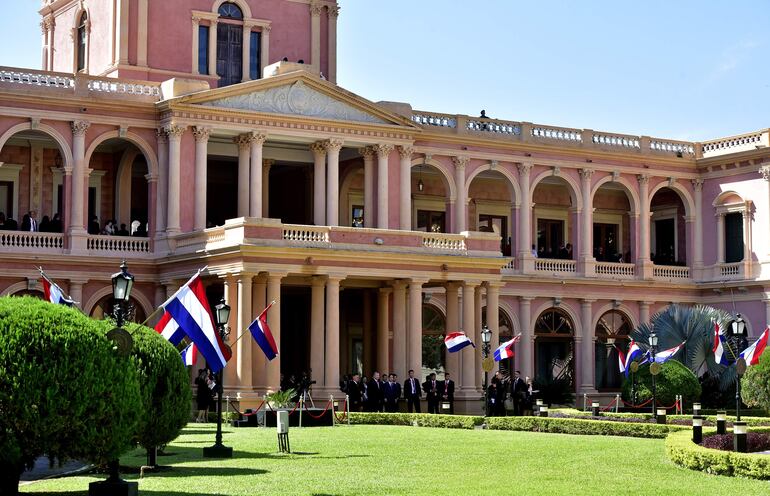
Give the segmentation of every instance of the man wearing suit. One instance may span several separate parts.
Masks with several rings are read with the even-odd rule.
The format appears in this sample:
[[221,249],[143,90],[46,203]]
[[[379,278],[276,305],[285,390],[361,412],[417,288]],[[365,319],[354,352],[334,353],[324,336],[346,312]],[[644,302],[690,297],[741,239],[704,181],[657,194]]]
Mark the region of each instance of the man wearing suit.
[[383,386],[380,380],[380,374],[378,371],[374,371],[372,375],[372,379],[369,381],[367,389],[368,393],[367,404],[367,411],[372,412],[381,412],[383,403]]
[[527,389],[527,385],[520,376],[520,371],[517,370],[513,381],[511,385],[511,391],[514,407],[514,415],[518,416],[522,414]]
[[398,411],[398,401],[401,395],[401,386],[397,381],[397,375],[392,373],[389,376],[389,381],[385,383],[384,390],[384,397],[385,411],[387,412],[394,413]]
[[426,381],[423,384],[423,388],[426,393],[426,398],[428,406],[428,413],[438,414],[438,409],[439,397],[438,384],[436,380],[436,375],[437,374],[433,373],[428,376]]
[[414,370],[408,370],[409,376],[404,385],[404,396],[407,401],[407,411],[411,414],[413,410],[417,413],[421,412],[420,400],[421,396],[421,388],[418,379],[414,377]]
[[347,393],[350,404],[350,411],[355,412],[360,412],[361,410],[362,388],[360,382],[360,377],[358,374],[354,374],[350,380],[347,385]]
[[450,373],[446,372],[445,375],[445,379],[439,383],[439,392],[442,402],[449,402],[449,413],[453,414],[455,384],[453,380],[452,381],[450,377]]

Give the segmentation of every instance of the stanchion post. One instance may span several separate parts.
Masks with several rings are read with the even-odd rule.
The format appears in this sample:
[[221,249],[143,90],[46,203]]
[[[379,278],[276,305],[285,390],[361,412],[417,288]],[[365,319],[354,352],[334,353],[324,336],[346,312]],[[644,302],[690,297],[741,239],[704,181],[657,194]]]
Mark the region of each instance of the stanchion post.
[[618,413],[619,411],[619,407],[621,399],[619,394],[616,394],[615,403],[615,413]]
[[586,393],[584,393],[583,396],[583,411],[587,411],[587,404],[588,398]]
[[345,408],[346,410],[347,424],[350,425],[350,408],[349,395],[346,395]]
[[304,408],[304,398],[301,396],[299,400],[299,414],[298,427],[301,428],[302,426],[302,415]]
[[598,401],[592,401],[591,406],[592,416],[596,417],[600,416],[600,402]]
[[726,434],[726,411],[718,411],[716,416],[717,420],[717,434]]
[[692,418],[692,422],[693,430],[692,439],[695,444],[699,444],[702,442],[703,436],[702,438],[703,417],[699,415],[694,415]]
[[734,451],[744,453],[747,451],[747,423],[744,421],[737,421],[737,420],[733,423],[734,441]]
[[656,419],[658,424],[666,424],[666,413],[667,413],[665,408],[657,408],[656,413]]
[[330,394],[330,399],[332,415],[332,427],[336,426],[336,409],[333,395]]

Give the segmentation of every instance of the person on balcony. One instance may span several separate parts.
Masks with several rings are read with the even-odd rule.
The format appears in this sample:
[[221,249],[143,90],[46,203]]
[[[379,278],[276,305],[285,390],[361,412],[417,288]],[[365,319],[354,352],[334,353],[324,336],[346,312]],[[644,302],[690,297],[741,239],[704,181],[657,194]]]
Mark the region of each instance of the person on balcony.
[[120,236],[129,236],[129,233],[126,227],[126,225],[125,223],[121,223],[120,225],[120,229],[117,231],[117,235]]
[[89,223],[87,232],[91,235],[98,235],[100,232],[98,217],[94,215]]
[[61,217],[59,213],[55,213],[51,221],[50,228],[50,232],[55,233],[61,233],[62,231],[62,222]]
[[40,222],[39,231],[42,232],[51,232],[50,225],[50,220],[48,216],[44,215]]
[[38,224],[36,218],[36,211],[32,210],[23,216],[21,227],[20,231],[34,232],[38,232],[39,230]]
[[595,248],[594,253],[594,257],[596,261],[605,261],[605,256],[604,251],[602,246],[599,246]]
[[538,258],[539,256],[538,251],[535,245],[533,244],[531,248],[531,253],[534,258]]

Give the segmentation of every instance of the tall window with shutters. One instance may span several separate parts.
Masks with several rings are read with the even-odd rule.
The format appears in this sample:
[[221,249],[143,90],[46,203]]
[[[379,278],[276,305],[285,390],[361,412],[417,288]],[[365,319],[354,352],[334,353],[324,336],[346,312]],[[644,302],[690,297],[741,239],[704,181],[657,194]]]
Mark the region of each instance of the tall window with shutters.
[[86,12],[83,12],[80,17],[77,28],[76,35],[76,69],[78,72],[86,70],[87,42],[87,32],[88,16]]
[[217,26],[217,74],[220,78],[219,87],[240,83],[243,78],[243,42],[250,43],[251,40],[243,40],[243,13],[235,3],[227,2],[220,6],[218,12],[220,20]]

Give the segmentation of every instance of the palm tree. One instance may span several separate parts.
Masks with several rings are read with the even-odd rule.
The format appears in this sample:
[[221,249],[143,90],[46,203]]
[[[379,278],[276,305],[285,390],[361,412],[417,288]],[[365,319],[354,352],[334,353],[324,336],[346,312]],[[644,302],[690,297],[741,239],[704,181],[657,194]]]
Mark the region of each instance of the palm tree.
[[[721,390],[725,390],[735,383],[736,375],[737,343],[730,342],[731,346],[725,350],[730,365],[724,366],[715,362],[713,349],[714,331],[714,322],[718,322],[723,329],[729,329],[729,325],[734,319],[730,314],[722,310],[703,305],[687,306],[673,304],[652,317],[652,323],[643,323],[631,332],[632,338],[647,352],[649,335],[653,329],[658,336],[658,351],[672,348],[684,342],[684,349],[673,358],[685,364],[697,377],[707,376],[718,379]],[[731,351],[736,351],[733,357]]]

